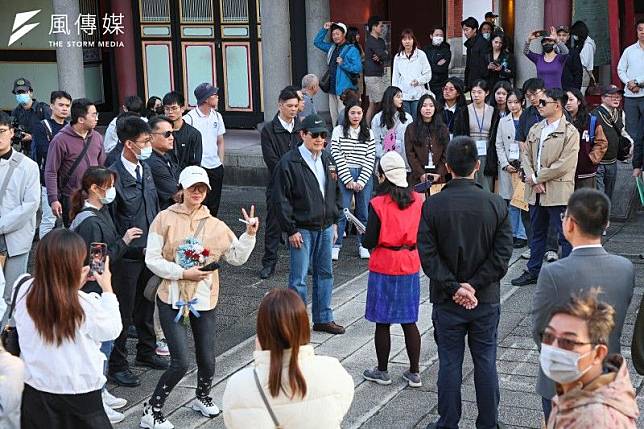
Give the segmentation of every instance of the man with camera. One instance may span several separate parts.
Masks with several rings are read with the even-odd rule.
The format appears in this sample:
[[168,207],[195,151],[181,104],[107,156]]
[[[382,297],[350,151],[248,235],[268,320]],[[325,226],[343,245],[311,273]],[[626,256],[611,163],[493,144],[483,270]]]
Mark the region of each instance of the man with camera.
[[52,113],[50,107],[44,102],[40,102],[33,98],[33,89],[29,80],[22,77],[14,81],[12,93],[15,95],[18,105],[12,112],[14,132],[14,138],[12,141],[12,145],[24,153],[29,154],[31,150],[32,134],[34,128],[41,120],[50,118]]
[[0,303],[0,314],[4,314],[0,327],[6,324],[8,316],[5,312],[4,302],[9,308],[12,298],[13,283],[23,274],[27,272],[28,259],[36,227],[36,213],[40,204],[40,192],[39,169],[35,162],[12,148],[11,143],[14,136],[14,131],[12,123],[8,115],[0,111],[0,265],[3,269],[6,281],[3,292],[4,303]]

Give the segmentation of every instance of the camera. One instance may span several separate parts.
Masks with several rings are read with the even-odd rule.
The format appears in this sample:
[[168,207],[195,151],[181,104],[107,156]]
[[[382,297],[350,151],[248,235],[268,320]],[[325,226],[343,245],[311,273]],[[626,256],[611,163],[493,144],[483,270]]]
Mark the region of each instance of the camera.
[[12,127],[14,131],[14,135],[11,140],[11,144],[17,151],[25,152],[25,143],[29,142],[23,142],[26,132],[26,130],[24,126],[20,124],[16,118],[12,118]]

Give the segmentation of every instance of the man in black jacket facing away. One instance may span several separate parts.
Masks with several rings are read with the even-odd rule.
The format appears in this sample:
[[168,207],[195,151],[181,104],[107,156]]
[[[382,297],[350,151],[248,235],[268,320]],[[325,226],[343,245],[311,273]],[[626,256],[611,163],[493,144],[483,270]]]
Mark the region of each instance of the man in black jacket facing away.
[[157,192],[159,202],[160,210],[164,210],[174,204],[174,196],[178,190],[178,180],[179,172],[173,150],[174,146],[173,125],[172,121],[164,115],[152,117],[148,123],[151,129],[151,135],[152,153],[149,159],[145,161],[150,168]]
[[488,64],[487,57],[491,50],[491,43],[478,33],[478,22],[474,17],[469,17],[461,22],[463,35],[468,39],[465,43],[466,51],[465,83],[468,91],[477,79],[485,79],[487,75],[487,68]]
[[566,44],[569,50],[569,53],[566,59],[562,75],[562,89],[567,90],[574,88],[580,90],[582,86],[583,72],[583,68],[579,54],[579,50],[573,47],[569,41],[570,39],[570,32],[567,26],[561,26],[557,28],[557,37],[559,42]]
[[307,294],[307,274],[310,265],[312,269],[313,285],[312,310],[313,330],[336,334],[344,334],[344,328],[334,322],[331,302],[333,285],[332,258],[332,247],[337,237],[337,226],[342,206],[337,177],[330,153],[323,150],[328,131],[324,122],[318,115],[312,114],[305,118],[301,125],[300,136],[303,141],[301,145],[285,154],[278,163],[273,176],[272,203],[277,205],[276,209],[281,229],[288,234],[290,247],[290,264],[289,287],[297,292],[306,304]]
[[109,169],[117,173],[117,179],[114,184],[117,196],[110,206],[110,211],[119,234],[124,235],[129,228],[136,227],[143,231],[141,236],[131,242],[129,253],[112,268],[114,291],[118,298],[120,311],[123,322],[123,330],[114,343],[114,348],[110,357],[108,375],[111,381],[119,385],[131,387],[141,384],[138,377],[130,371],[127,356],[126,342],[127,338],[127,329],[132,319],[138,334],[136,365],[159,369],[166,369],[169,363],[155,355],[156,339],[153,324],[154,304],[143,297],[143,292],[151,273],[145,266],[144,255],[149,227],[159,210],[158,196],[150,168],[144,161],[150,157],[152,151],[150,126],[138,117],[130,117],[118,123],[117,135],[124,147],[120,157]]
[[275,168],[282,156],[290,150],[296,148],[300,142],[297,117],[299,101],[298,93],[288,87],[280,92],[278,103],[278,112],[273,119],[264,124],[261,133],[261,143],[263,158],[269,172],[270,176],[266,191],[267,201],[267,209],[264,254],[262,260],[262,269],[260,273],[260,278],[265,279],[273,275],[276,266],[278,249],[282,233],[274,206],[271,202],[270,196],[272,177]]
[[467,335],[474,366],[478,414],[476,427],[495,428],[498,423],[499,388],[496,367],[497,331],[500,315],[500,280],[505,275],[512,252],[512,236],[506,203],[497,195],[483,190],[473,179],[480,166],[475,143],[470,137],[456,137],[447,147],[447,168],[453,179],[447,183],[441,192],[430,197],[424,204],[418,235],[418,248],[423,270],[430,279],[430,299],[433,305],[432,317],[439,358],[438,393],[438,410],[440,417],[435,427],[457,427],[461,416],[461,378],[465,336]]

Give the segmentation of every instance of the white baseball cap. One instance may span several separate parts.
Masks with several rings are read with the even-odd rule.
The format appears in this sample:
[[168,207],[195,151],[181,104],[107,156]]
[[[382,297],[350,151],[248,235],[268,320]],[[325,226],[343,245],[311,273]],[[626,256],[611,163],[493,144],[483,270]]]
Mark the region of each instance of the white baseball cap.
[[211,188],[208,176],[206,171],[202,167],[196,166],[187,166],[180,174],[179,179],[179,183],[184,190],[198,183],[203,183],[207,185],[210,190]]
[[406,188],[408,184],[406,177],[407,173],[405,164],[400,154],[394,151],[391,151],[384,154],[380,160],[380,165],[386,178],[395,185],[399,187]]

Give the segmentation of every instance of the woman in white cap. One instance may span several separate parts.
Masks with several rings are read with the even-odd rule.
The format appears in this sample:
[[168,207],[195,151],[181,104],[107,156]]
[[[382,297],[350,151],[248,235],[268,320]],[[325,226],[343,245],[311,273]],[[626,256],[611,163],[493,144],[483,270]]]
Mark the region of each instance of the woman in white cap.
[[375,343],[378,365],[375,369],[367,369],[362,373],[365,379],[384,385],[391,384],[392,380],[387,370],[390,348],[390,327],[392,323],[401,324],[405,337],[405,342],[411,367],[403,373],[403,377],[411,387],[421,387],[422,383],[419,373],[420,335],[416,324],[418,317],[420,294],[420,262],[417,246],[417,236],[423,202],[420,194],[412,192],[408,185],[405,164],[401,156],[396,152],[388,152],[382,157],[378,166],[378,181],[377,196],[370,201],[368,222],[362,245],[371,251],[369,263],[369,275],[365,318],[376,324]]
[[[215,367],[214,350],[215,317],[214,310],[218,300],[219,284],[219,274],[215,267],[206,266],[222,259],[233,265],[241,265],[246,262],[255,245],[255,238],[259,225],[252,205],[249,214],[242,208],[246,232],[238,239],[225,223],[212,216],[203,202],[210,189],[208,175],[202,167],[190,166],[182,171],[179,177],[180,190],[177,197],[178,203],[159,213],[150,227],[145,260],[149,269],[161,279],[156,295],[160,321],[167,340],[171,360],[170,367],[162,375],[150,400],[145,404],[140,426],[144,428],[169,429],[175,428],[164,416],[161,410],[168,395],[185,374],[189,365],[188,322],[193,332],[198,372],[196,398],[188,405],[194,410],[210,418],[217,416],[221,412],[209,395]],[[197,265],[187,269],[186,256],[203,256]]]

